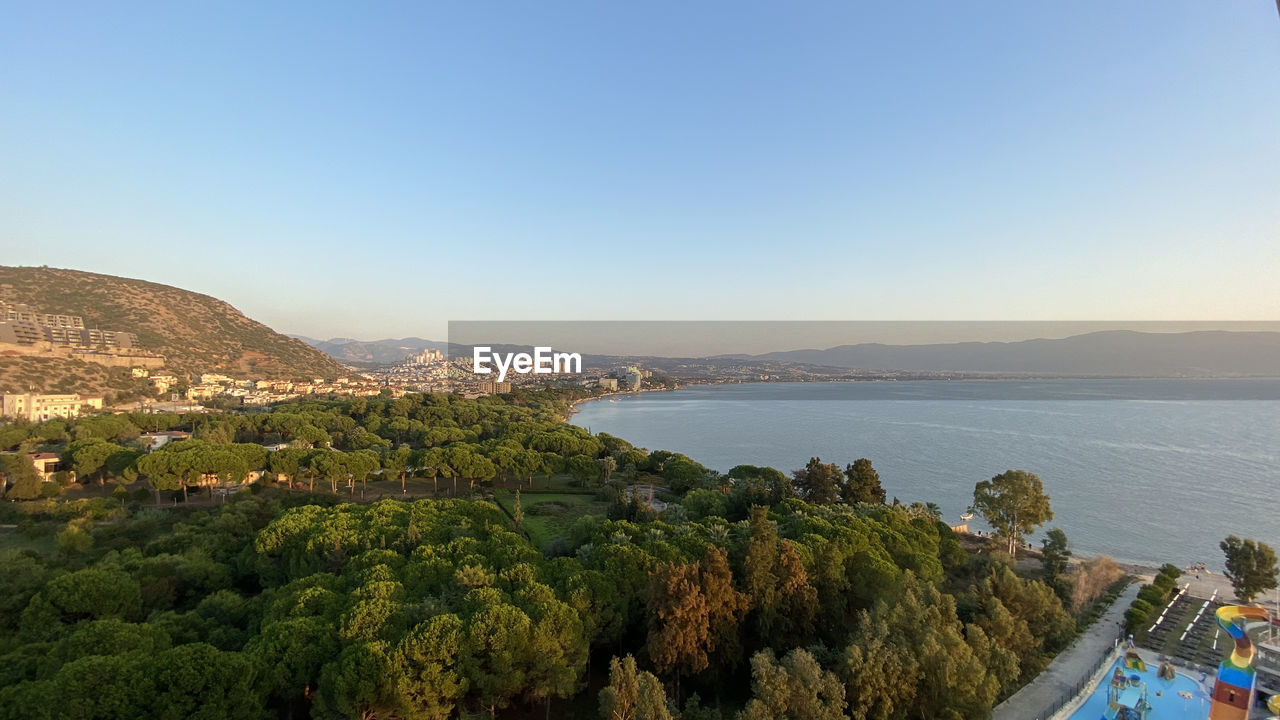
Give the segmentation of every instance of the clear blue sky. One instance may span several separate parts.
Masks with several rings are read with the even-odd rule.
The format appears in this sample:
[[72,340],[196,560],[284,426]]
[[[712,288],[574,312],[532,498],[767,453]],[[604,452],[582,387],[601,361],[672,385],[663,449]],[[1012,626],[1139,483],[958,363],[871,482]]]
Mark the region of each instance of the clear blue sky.
[[441,337],[449,319],[1280,319],[1280,18],[1271,0],[1161,2],[763,3],[733,2],[0,3],[0,263],[70,267],[151,279],[215,295],[283,332],[366,338],[413,335]]

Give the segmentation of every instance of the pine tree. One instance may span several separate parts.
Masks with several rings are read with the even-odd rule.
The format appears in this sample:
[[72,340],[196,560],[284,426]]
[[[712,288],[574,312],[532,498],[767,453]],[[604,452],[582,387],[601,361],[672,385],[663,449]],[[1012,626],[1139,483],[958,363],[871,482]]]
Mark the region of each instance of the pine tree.
[[1071,554],[1067,537],[1064,531],[1059,528],[1053,528],[1042,541],[1042,564],[1046,581],[1051,582],[1066,572]]
[[628,655],[622,659],[615,657],[610,661],[610,679],[608,685],[599,692],[600,716],[603,720],[635,720],[639,689],[636,664],[633,656]]
[[710,629],[707,601],[702,594],[698,565],[664,563],[651,574],[646,596],[649,619],[648,653],[655,667],[661,674],[674,671],[676,679],[676,695],[678,700],[681,674],[695,674],[707,669],[709,662],[708,653]]
[[846,466],[845,473],[847,480],[842,492],[844,502],[848,504],[867,503],[884,505],[886,498],[886,493],[881,484],[879,476],[869,459],[861,458]]
[[823,670],[813,656],[804,649],[797,648],[791,651],[779,663],[770,649],[756,654],[751,660],[753,698],[738,716],[739,720],[845,720],[845,688],[834,673]]
[[667,705],[667,700],[660,681],[651,673],[638,670],[634,657],[628,655],[621,659],[614,657],[610,664],[610,682],[599,694],[601,720],[673,720]]
[[0,455],[0,493],[7,478],[14,484],[7,495],[12,499],[32,499],[39,497],[41,489],[41,480],[31,460],[24,454]]
[[839,499],[840,489],[844,482],[844,475],[837,464],[823,464],[819,458],[813,456],[803,469],[797,470],[793,473],[796,488],[800,490],[803,498],[807,501],[814,504],[830,504],[835,502]]
[[733,576],[729,566],[726,551],[710,545],[700,568],[701,591],[706,599],[709,631],[708,649],[716,654],[717,664],[726,669],[734,668],[741,660],[742,648],[740,637],[742,620],[749,607],[749,597],[735,589]]
[[757,632],[761,637],[771,637],[776,618],[778,578],[777,572],[778,554],[778,539],[776,527],[768,517],[768,508],[757,506],[751,508],[749,524],[750,533],[744,566],[746,575],[745,584],[754,613]]
[[779,634],[789,639],[792,645],[806,645],[814,629],[814,621],[819,607],[817,591],[809,581],[808,575],[795,543],[783,539],[781,552],[778,559],[778,575],[779,579],[778,596],[778,613],[782,626]]

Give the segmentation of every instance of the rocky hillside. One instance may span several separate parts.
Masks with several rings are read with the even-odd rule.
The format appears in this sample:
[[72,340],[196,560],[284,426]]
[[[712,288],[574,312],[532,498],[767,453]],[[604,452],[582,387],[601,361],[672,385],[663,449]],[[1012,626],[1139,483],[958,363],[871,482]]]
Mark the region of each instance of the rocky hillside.
[[[338,362],[307,344],[278,333],[244,315],[226,302],[201,294],[146,281],[78,271],[41,267],[0,267],[0,300],[31,305],[43,312],[83,316],[87,327],[136,333],[140,347],[166,356],[166,370],[175,374],[214,372],[245,378],[335,377],[347,373]],[[49,388],[80,388],[84,385],[63,377],[71,367],[64,361],[27,358],[21,361],[0,356],[0,389],[19,372],[26,379],[39,376],[45,365],[52,376],[36,384]]]

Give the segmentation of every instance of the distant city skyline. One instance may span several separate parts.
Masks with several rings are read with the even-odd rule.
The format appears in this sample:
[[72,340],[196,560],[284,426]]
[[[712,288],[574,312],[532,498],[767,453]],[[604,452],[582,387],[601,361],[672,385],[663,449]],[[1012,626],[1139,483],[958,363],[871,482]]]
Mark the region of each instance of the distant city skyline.
[[1280,20],[1272,3],[1113,3],[1098,0],[1067,4],[907,2],[885,6],[704,3],[485,5],[226,3],[206,6],[7,3],[0,31],[0,164],[0,264],[65,267],[150,280],[213,295],[279,331],[319,338],[445,338],[450,319],[671,320],[1278,320],[1280,308]]

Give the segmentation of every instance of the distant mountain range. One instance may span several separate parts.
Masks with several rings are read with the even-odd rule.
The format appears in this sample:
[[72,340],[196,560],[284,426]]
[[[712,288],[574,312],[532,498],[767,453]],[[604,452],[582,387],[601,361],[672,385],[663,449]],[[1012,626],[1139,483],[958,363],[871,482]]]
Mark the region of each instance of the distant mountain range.
[[[243,378],[338,377],[348,372],[330,357],[308,345],[285,336],[249,318],[222,300],[171,286],[129,278],[57,268],[0,266],[0,300],[29,305],[44,313],[81,316],[88,327],[135,333],[141,348],[165,356],[164,371],[179,375],[215,372]],[[114,368],[57,357],[23,357],[0,351],[0,390],[56,390],[70,392],[101,392],[119,387],[115,375],[129,376],[129,368]]]
[[830,367],[919,372],[945,372],[1140,377],[1280,377],[1280,333],[1211,331],[1179,333],[1147,333],[1128,331],[1102,331],[1060,339],[1037,339],[1018,342],[976,342],[917,345],[854,344],[829,348],[786,351],[754,355],[729,355],[721,357],[745,360],[805,363]]
[[[1130,331],[1102,331],[1059,339],[1036,339],[1017,342],[974,342],[916,345],[855,344],[829,348],[782,351],[755,355],[741,354],[716,355],[710,358],[632,358],[653,361],[647,365],[662,366],[675,361],[730,361],[788,363],[845,370],[890,371],[929,373],[982,373],[1045,376],[1187,377],[1280,377],[1280,332],[1203,331],[1179,333],[1149,333]],[[413,337],[367,341],[339,338],[322,340],[293,336],[348,364],[390,364],[427,349],[451,350],[449,343]],[[616,362],[625,359],[617,356],[583,356],[588,364]],[[455,354],[470,352],[461,346],[452,348]]]
[[366,341],[361,341],[349,338],[334,338],[327,340],[320,340],[299,335],[289,335],[327,354],[340,362],[351,364],[394,364],[402,361],[407,357],[421,352],[427,349],[437,349],[444,353],[448,346],[448,342],[427,340],[415,337]]

